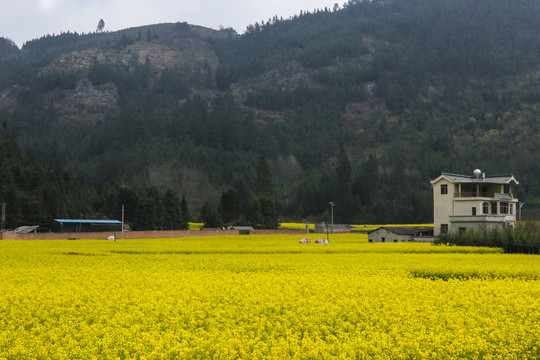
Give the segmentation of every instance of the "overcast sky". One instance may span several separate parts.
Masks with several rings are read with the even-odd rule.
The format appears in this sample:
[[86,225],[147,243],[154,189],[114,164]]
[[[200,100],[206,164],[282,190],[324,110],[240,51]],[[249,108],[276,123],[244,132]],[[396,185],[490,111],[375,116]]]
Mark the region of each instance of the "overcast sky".
[[0,24],[0,37],[10,38],[20,47],[27,41],[49,34],[57,34],[68,31],[82,33],[94,32],[101,17],[105,22],[105,31],[114,31],[136,26],[183,21],[216,29],[220,26],[234,28],[238,33],[243,33],[248,25],[267,20],[275,15],[286,19],[304,10],[311,11],[315,9],[332,8],[336,0],[265,0],[261,1],[251,0],[0,0],[0,7],[2,14]]

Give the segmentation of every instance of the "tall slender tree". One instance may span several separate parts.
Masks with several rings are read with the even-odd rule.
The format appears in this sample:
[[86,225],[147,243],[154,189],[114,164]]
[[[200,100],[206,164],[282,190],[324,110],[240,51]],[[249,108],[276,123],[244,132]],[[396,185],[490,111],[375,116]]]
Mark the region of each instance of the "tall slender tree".
[[97,26],[97,32],[102,32],[104,28],[105,24],[104,20],[102,19],[100,19]]
[[191,215],[190,215],[188,206],[187,201],[185,195],[183,195],[181,201],[182,222],[180,228],[185,230],[189,229],[189,224],[188,224],[191,219]]
[[163,204],[165,208],[164,221],[164,229],[169,230],[174,230],[181,229],[182,227],[183,218],[182,214],[181,203],[176,192],[170,188],[164,195]]
[[342,148],[338,156],[336,168],[336,188],[335,195],[336,197],[335,202],[340,210],[337,214],[337,219],[341,222],[347,222],[351,219],[352,205],[352,186],[351,167],[350,162],[344,148]]
[[266,159],[263,155],[259,160],[255,170],[255,177],[254,186],[255,192],[258,196],[268,198],[272,198],[274,194],[274,178]]

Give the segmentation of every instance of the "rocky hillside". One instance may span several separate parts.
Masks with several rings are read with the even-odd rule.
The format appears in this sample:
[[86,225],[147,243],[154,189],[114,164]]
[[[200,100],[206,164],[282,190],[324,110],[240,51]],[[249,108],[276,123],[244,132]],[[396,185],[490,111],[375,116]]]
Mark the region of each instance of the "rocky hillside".
[[[113,75],[107,82],[107,70],[143,68],[149,73],[149,79],[161,76],[164,71],[174,69],[187,73],[195,73],[209,79],[213,79],[219,61],[206,38],[223,36],[220,32],[183,23],[146,26],[108,33],[81,35],[67,33],[57,36],[48,36],[26,43],[20,52],[9,40],[4,40],[0,46],[0,54],[6,56],[18,54],[24,57],[25,64],[15,64],[16,70],[23,71],[32,66],[32,78],[41,82],[44,88],[42,94],[46,103],[54,105],[60,121],[88,121],[92,122],[103,120],[107,112],[116,108],[118,97],[118,88]],[[6,86],[2,89],[0,107],[12,110],[18,106],[17,101],[25,90],[19,82],[11,80],[11,86]],[[194,91],[205,92],[208,86],[191,89]]]

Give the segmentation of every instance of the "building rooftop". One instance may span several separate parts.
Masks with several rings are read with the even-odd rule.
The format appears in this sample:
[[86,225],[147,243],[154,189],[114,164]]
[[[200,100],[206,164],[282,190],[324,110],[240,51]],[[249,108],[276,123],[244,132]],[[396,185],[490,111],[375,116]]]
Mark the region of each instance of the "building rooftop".
[[34,225],[32,226],[21,226],[17,228],[16,228],[14,232],[18,234],[27,234],[31,232],[36,231],[39,227],[39,225]]
[[88,223],[93,224],[120,224],[123,222],[116,220],[102,220],[82,219],[55,219],[52,221],[62,223],[77,223],[77,224],[81,223],[88,224]]
[[513,175],[487,175],[484,173],[480,176],[469,175],[464,175],[448,173],[443,172],[440,176],[430,182],[433,184],[444,178],[453,183],[481,183],[504,184],[511,184],[509,183],[519,184],[519,182],[515,179]]
[[370,233],[383,229],[387,230],[395,234],[402,235],[414,235],[421,232],[433,231],[433,227],[408,227],[403,226],[399,227],[381,227],[374,230],[367,232]]

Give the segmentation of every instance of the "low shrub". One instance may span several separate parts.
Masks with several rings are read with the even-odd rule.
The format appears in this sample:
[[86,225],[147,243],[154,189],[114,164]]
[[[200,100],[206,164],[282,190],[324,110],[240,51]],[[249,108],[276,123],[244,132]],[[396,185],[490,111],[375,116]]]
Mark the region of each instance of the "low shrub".
[[502,230],[465,231],[461,233],[453,232],[440,235],[434,244],[443,244],[464,246],[498,247],[503,249],[505,253],[513,253],[540,254],[540,229],[533,227],[521,227],[516,229],[510,228]]

